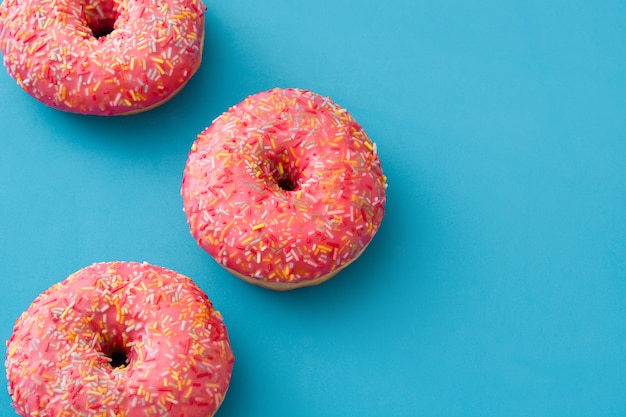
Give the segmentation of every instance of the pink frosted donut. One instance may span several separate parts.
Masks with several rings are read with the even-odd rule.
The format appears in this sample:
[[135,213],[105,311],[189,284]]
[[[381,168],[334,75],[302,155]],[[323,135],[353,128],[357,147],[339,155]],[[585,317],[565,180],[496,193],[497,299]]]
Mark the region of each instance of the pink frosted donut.
[[234,359],[222,317],[212,306],[206,295],[188,278],[169,270],[147,264],[114,262],[95,264],[79,271],[42,293],[18,319],[7,345],[6,368],[10,394],[18,414],[24,417],[143,417],[166,416],[211,417],[220,405],[228,388]]
[[204,6],[200,0],[5,0],[0,6],[0,50],[9,73],[26,92],[46,105],[68,112],[98,115],[114,115],[138,113],[160,105],[179,92],[200,66],[204,33]]
[[272,89],[249,97],[220,116],[199,135],[190,152],[183,178],[182,191],[185,211],[192,234],[201,246],[220,264],[237,276],[251,283],[277,290],[284,290],[321,283],[336,274],[360,255],[376,233],[384,215],[386,181],[374,145],[361,127],[348,112],[330,99],[305,90],[293,89]]

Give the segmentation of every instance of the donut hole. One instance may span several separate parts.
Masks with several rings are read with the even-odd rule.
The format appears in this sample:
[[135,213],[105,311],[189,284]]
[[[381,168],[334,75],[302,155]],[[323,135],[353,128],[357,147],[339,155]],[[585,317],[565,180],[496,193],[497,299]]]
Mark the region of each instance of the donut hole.
[[107,355],[110,360],[109,364],[113,368],[127,367],[129,364],[128,352],[124,349],[118,346],[111,348]]
[[114,28],[115,20],[111,21],[101,22],[97,25],[89,26],[95,38],[98,39],[106,36],[113,32]]
[[112,33],[115,29],[115,25],[119,15],[116,2],[110,1],[87,0],[87,4],[83,5],[84,18],[87,26],[91,31],[93,36],[97,39],[103,38]]
[[277,184],[282,190],[289,191],[294,191],[298,186],[297,182],[292,178],[287,176],[285,176],[275,179]]
[[282,164],[278,165],[278,163],[272,175],[273,181],[277,184],[279,188],[285,191],[293,191],[299,189],[299,182],[295,170],[291,169],[292,167]]

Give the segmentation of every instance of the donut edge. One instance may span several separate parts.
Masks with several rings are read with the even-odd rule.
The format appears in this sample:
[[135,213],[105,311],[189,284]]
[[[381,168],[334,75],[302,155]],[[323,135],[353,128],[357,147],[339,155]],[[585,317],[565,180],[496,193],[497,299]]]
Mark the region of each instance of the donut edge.
[[362,250],[347,263],[341,267],[329,273],[313,279],[303,280],[295,282],[266,281],[262,279],[256,279],[243,274],[220,264],[225,269],[233,275],[246,282],[263,288],[278,291],[288,291],[300,288],[318,285],[334,277],[359,258],[365,251],[371,242],[371,240]]
[[205,18],[203,15],[202,26],[202,34],[200,44],[199,59],[197,64],[193,70],[191,74],[187,80],[168,96],[154,104],[150,106],[145,108],[137,109],[127,112],[113,114],[112,116],[130,116],[138,114],[152,110],[163,105],[167,103],[177,95],[179,94],[198,71],[201,65],[202,61],[202,56],[204,51],[205,31]]

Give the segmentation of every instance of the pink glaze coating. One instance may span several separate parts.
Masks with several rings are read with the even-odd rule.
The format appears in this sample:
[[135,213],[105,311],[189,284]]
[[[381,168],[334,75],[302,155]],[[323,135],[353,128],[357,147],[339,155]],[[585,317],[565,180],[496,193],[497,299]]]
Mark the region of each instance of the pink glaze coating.
[[[26,92],[46,105],[68,112],[98,115],[112,115],[134,113],[157,106],[178,92],[192,76],[200,65],[204,32],[204,6],[201,0],[5,0],[0,6],[0,50],[9,73]],[[95,37],[112,30],[107,36]]]
[[[26,417],[141,417],[165,416],[211,417],[221,403],[229,385],[234,358],[220,312],[215,310],[205,294],[188,278],[169,270],[149,264],[114,262],[95,264],[79,271],[42,293],[18,319],[7,345],[6,368],[10,394],[19,415]],[[115,368],[111,359],[122,352],[126,353],[127,363]]]
[[[376,233],[384,215],[386,181],[375,146],[361,127],[348,112],[330,99],[305,90],[293,89],[272,89],[249,97],[220,116],[198,136],[189,155],[182,184],[184,207],[192,234],[201,246],[223,266],[243,278],[262,286],[279,289],[315,284],[349,264],[360,255]],[[271,283],[284,283],[288,285],[279,288]]]

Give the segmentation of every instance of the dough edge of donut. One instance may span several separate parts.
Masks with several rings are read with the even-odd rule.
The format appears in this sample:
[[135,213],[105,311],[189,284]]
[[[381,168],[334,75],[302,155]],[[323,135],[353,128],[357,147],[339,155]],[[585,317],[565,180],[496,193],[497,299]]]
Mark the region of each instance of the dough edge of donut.
[[202,29],[203,27],[200,43],[199,59],[196,66],[193,69],[191,74],[188,79],[184,82],[174,91],[170,95],[148,107],[132,110],[128,112],[118,113],[111,116],[130,116],[138,114],[152,110],[166,104],[172,99],[179,94],[200,68],[202,61],[202,56],[204,51],[205,31],[205,18],[203,15],[202,22]]
[[338,274],[347,267],[358,259],[365,251],[371,242],[371,240],[351,260],[335,270],[329,273],[313,279],[303,280],[296,282],[266,281],[262,279],[258,279],[252,278],[225,266],[220,264],[225,269],[232,274],[248,283],[267,289],[278,291],[287,291],[310,286],[315,286],[329,280]]

